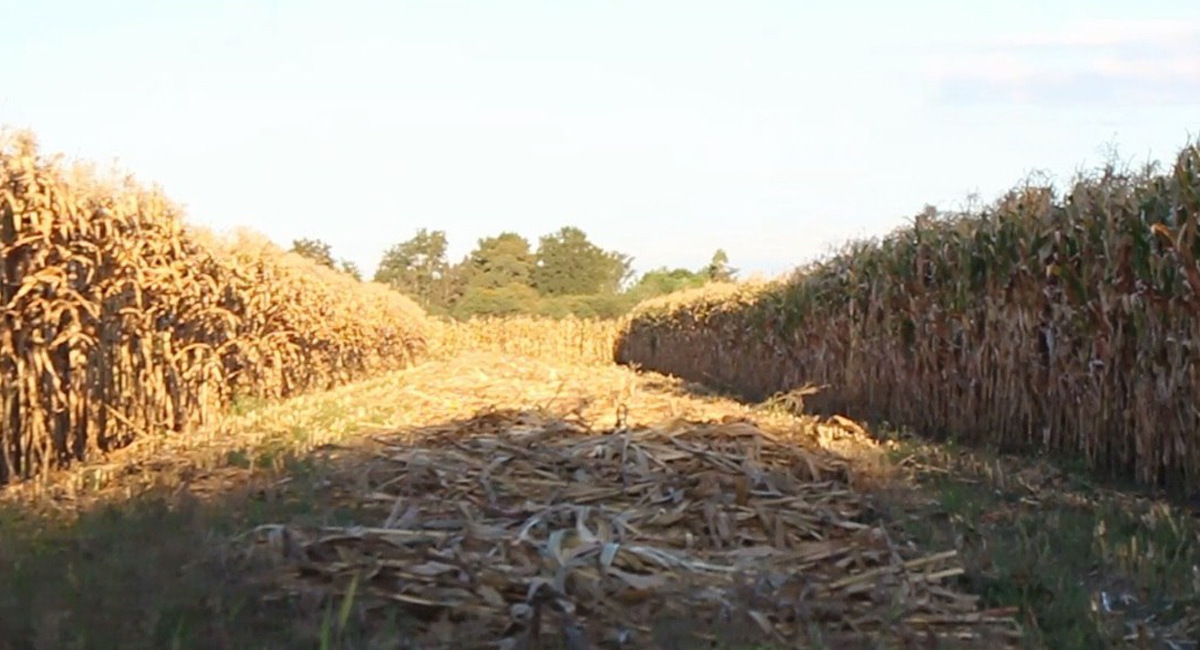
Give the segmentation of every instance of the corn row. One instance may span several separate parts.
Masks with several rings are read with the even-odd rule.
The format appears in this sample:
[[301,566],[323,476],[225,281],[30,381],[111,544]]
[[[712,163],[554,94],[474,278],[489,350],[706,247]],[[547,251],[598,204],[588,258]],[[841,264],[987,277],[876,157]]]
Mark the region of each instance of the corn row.
[[813,408],[908,425],[930,434],[947,434],[1009,448],[1063,453],[1084,459],[1091,467],[1163,486],[1193,489],[1200,486],[1200,243],[1200,146],[1184,147],[1170,171],[1127,174],[1110,169],[1079,180],[1061,197],[1048,187],[1020,186],[985,210],[953,216],[927,216],[881,240],[850,244],[843,253],[804,269],[785,280],[751,286],[720,286],[647,302],[635,310],[618,342],[617,360],[733,388],[755,399],[811,382],[830,388],[806,400]]
[[620,329],[620,321],[612,320],[570,318],[558,319],[527,316],[509,317],[477,317],[464,321],[438,319],[431,353],[441,357],[450,357],[466,352],[476,351],[525,356],[563,363],[608,364],[612,362],[616,337]]
[[82,166],[68,168],[39,154],[35,137],[22,131],[0,137],[0,301],[5,325],[0,329],[0,483],[33,477],[89,455],[116,449],[150,432],[179,432],[206,422],[224,410],[236,396],[281,397],[338,384],[369,373],[408,364],[425,349],[424,314],[410,301],[379,286],[364,285],[245,236],[227,242],[184,227],[179,210],[156,191],[149,191],[130,180],[108,181]]

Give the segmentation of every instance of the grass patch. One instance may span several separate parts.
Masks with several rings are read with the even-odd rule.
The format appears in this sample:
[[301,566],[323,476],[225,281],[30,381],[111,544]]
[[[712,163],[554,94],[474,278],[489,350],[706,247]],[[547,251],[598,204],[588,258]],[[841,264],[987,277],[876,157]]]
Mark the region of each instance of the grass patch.
[[[287,600],[268,599],[274,566],[231,551],[249,547],[236,537],[262,524],[341,525],[378,522],[358,506],[354,451],[339,444],[367,432],[406,430],[471,414],[489,405],[544,403],[561,392],[561,380],[535,368],[517,368],[497,362],[480,370],[463,361],[416,370],[278,404],[255,405],[219,433],[187,442],[167,438],[133,455],[83,466],[56,489],[27,500],[0,494],[0,650],[146,648],[283,650],[397,648],[411,622],[361,610],[362,597],[348,601],[317,593]],[[1077,472],[949,446],[921,445],[905,438],[893,464],[911,474],[911,484],[879,497],[880,520],[929,552],[957,547],[967,570],[962,587],[983,596],[987,608],[1017,608],[1025,621],[1030,648],[1172,647],[1125,641],[1141,621],[1148,633],[1183,640],[1199,637],[1200,547],[1196,521],[1167,504],[1107,488]],[[732,401],[686,397],[667,384],[641,386],[634,414],[704,418],[704,413],[743,415]],[[596,368],[587,368],[569,400],[601,394],[595,385]],[[614,402],[589,405],[593,422],[617,411]],[[1106,593],[1114,613],[1101,617],[1092,605]],[[813,630],[813,647],[845,647],[819,641],[819,630]],[[625,387],[625,375],[611,376],[612,386]],[[767,649],[748,643],[730,650]]]
[[[57,478],[43,493],[20,496],[0,491],[0,650],[200,649],[263,650],[389,647],[372,640],[353,609],[343,618],[326,619],[326,610],[341,606],[321,594],[290,600],[271,598],[273,567],[240,553],[247,546],[237,538],[260,525],[283,522],[316,525],[345,525],[359,520],[355,503],[330,490],[332,475],[344,469],[328,444],[361,432],[360,419],[376,413],[346,396],[352,388],[275,403],[243,399],[217,433],[188,440],[166,437],[147,446],[147,451],[117,460],[84,464]],[[377,392],[396,380],[392,377],[356,385]],[[371,627],[373,635],[389,631]]]
[[[267,589],[257,581],[271,570],[236,555],[227,541],[258,525],[286,520],[324,524],[353,521],[355,513],[345,506],[333,505],[321,491],[321,478],[329,469],[311,458],[288,458],[288,484],[274,488],[269,474],[205,503],[185,493],[154,489],[127,500],[100,503],[77,514],[0,508],[0,648],[8,649],[193,648],[267,649],[339,647],[343,644],[318,645],[322,637],[320,601],[305,603],[266,600]],[[349,641],[352,620],[331,640]]]
[[1200,638],[1200,528],[1193,513],[1163,500],[1116,490],[1074,468],[1066,470],[1048,463],[999,455],[950,445],[924,445],[908,440],[895,455],[896,463],[910,470],[915,489],[887,501],[888,516],[920,546],[958,548],[966,567],[965,588],[982,596],[986,607],[1017,607],[1026,629],[1028,647],[1069,650],[1107,648],[1196,648],[1194,640]]

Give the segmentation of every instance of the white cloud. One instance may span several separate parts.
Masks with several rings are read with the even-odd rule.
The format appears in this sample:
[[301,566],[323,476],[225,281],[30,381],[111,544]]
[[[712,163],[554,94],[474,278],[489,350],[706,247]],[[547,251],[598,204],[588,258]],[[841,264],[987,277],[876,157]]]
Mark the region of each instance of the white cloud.
[[1036,33],[1008,36],[957,54],[953,59],[936,61],[927,66],[926,74],[936,83],[941,100],[960,103],[1009,102],[1052,104],[1073,104],[1114,103],[1159,104],[1200,103],[1200,22],[1103,22],[1085,23],[1052,33]]
[[1154,44],[1161,45],[1192,43],[1200,33],[1200,21],[1181,21],[1159,20],[1155,21],[1091,21],[1078,24],[1068,28],[1052,32],[1031,33],[1007,36],[997,40],[992,45],[999,48],[1044,48],[1061,47],[1084,48],[1102,48],[1133,44]]

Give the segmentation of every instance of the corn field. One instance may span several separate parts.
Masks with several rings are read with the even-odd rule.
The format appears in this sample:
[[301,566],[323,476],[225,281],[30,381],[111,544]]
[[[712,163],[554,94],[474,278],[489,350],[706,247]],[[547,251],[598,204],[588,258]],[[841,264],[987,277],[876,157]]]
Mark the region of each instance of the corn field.
[[246,236],[224,241],[184,227],[179,210],[157,192],[144,189],[131,180],[107,181],[88,169],[42,156],[31,133],[5,133],[0,140],[0,293],[5,323],[0,333],[0,483],[29,478],[90,455],[115,449],[151,432],[179,432],[212,419],[237,396],[282,397],[334,385],[380,370],[404,366],[422,354],[426,346],[425,315],[410,301],[379,286],[363,284]]
[[558,319],[527,316],[509,317],[477,317],[462,321],[447,319],[436,319],[430,346],[432,355],[445,358],[472,351],[489,352],[530,357],[565,363],[612,364],[615,342],[621,327],[620,321],[613,320],[570,318]]
[[1188,489],[1200,487],[1200,279],[1197,222],[1200,218],[1200,146],[1184,147],[1169,171],[1129,174],[1110,168],[1078,180],[1060,197],[1052,188],[1029,184],[1016,188],[987,209],[957,215],[927,216],[881,240],[851,244],[843,253],[799,271],[788,280],[753,286],[724,286],[651,301],[636,309],[618,343],[617,361],[731,387],[755,399],[811,382],[829,388],[807,400],[815,408],[909,425],[923,432],[1016,449],[1057,452],[1085,459],[1090,466],[1151,484]]

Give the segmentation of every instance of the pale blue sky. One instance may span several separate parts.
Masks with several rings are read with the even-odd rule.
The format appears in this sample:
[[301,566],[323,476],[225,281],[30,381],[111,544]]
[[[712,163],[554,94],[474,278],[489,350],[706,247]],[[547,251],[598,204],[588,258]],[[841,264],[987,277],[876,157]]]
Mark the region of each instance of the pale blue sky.
[[47,150],[120,165],[187,206],[189,220],[221,230],[244,224],[287,246],[293,237],[320,237],[371,272],[383,249],[425,227],[447,230],[455,259],[482,237],[513,229],[532,240],[567,224],[582,227],[599,245],[631,254],[639,271],[663,265],[697,268],[720,246],[743,271],[781,272],[850,237],[886,233],[929,202],[950,208],[975,191],[990,200],[1035,169],[1064,177],[1102,162],[1109,144],[1134,161],[1168,160],[1200,130],[1200,2],[1012,0],[973,6],[969,2],[597,1],[283,1],[199,2],[0,0],[0,124],[34,129]]

